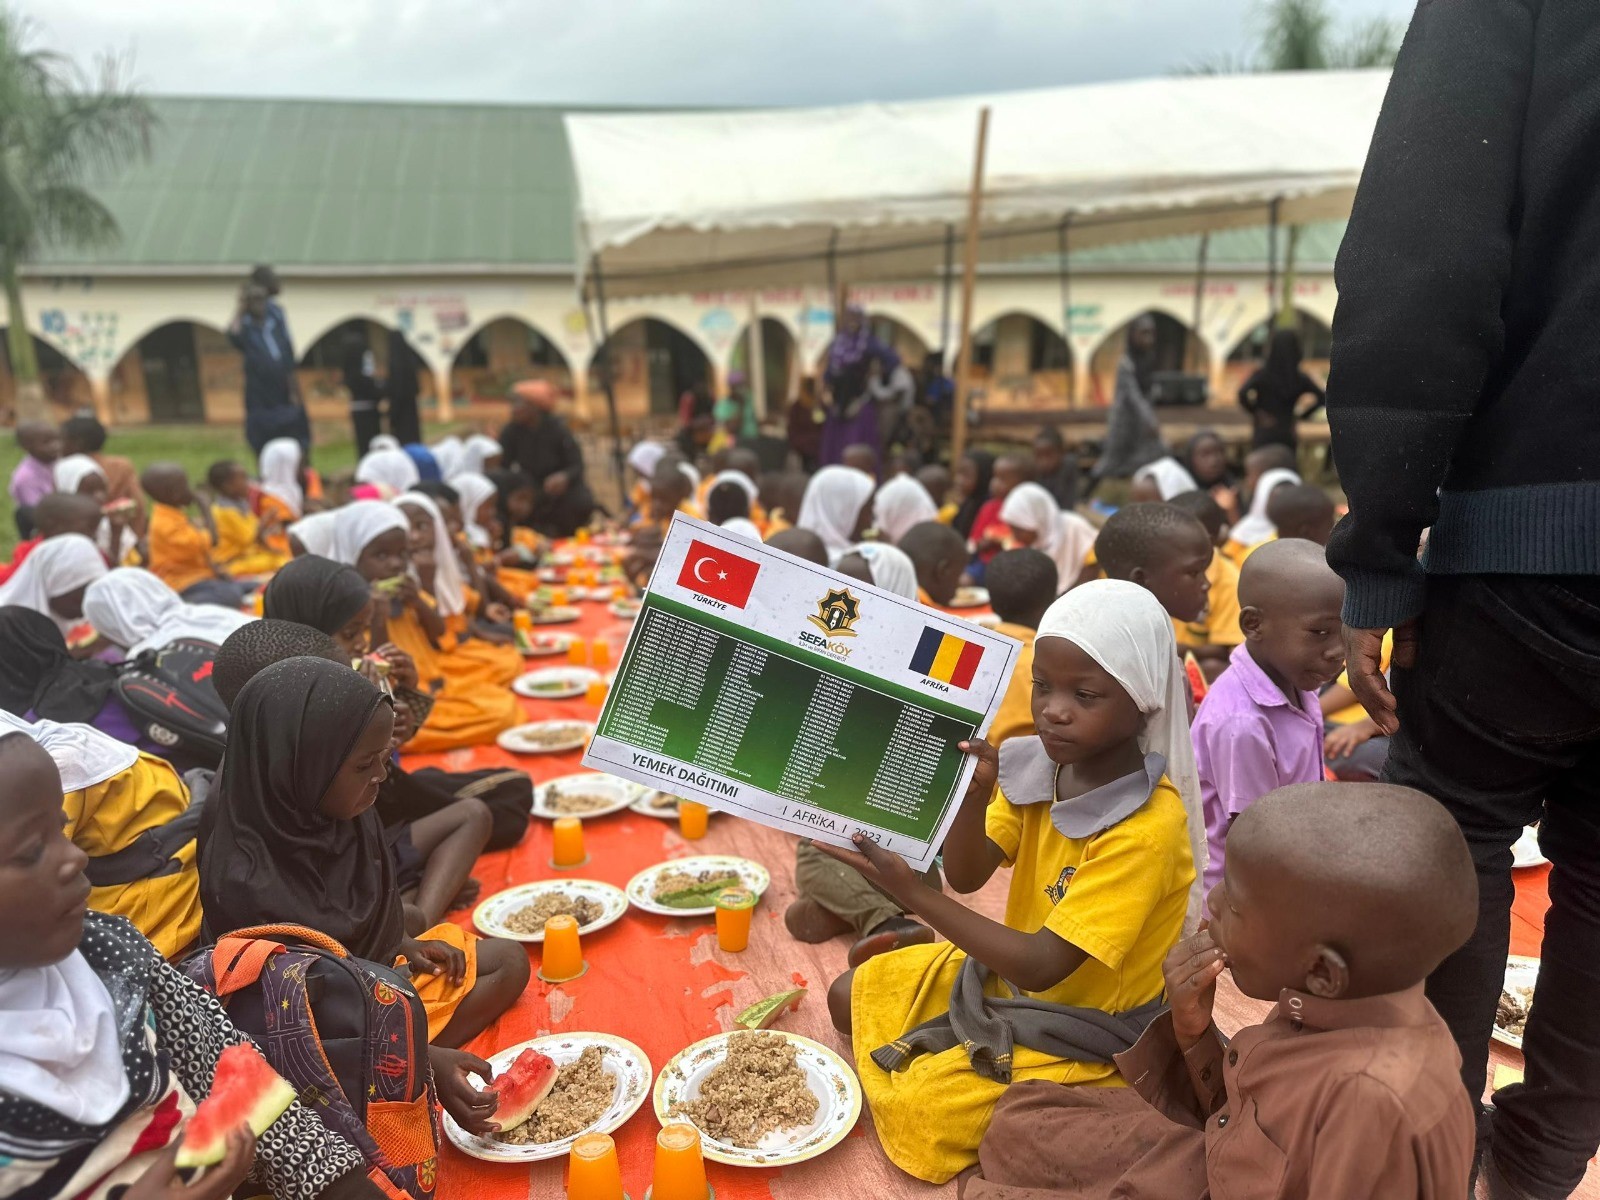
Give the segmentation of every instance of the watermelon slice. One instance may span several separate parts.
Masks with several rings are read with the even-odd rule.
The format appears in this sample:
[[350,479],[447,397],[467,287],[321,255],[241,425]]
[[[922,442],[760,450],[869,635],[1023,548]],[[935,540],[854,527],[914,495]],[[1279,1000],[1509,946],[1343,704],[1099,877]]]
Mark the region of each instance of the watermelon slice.
[[292,1086],[276,1073],[252,1044],[239,1044],[226,1047],[220,1055],[210,1092],[184,1127],[182,1144],[175,1163],[180,1169],[206,1166],[221,1162],[227,1152],[227,1134],[247,1124],[255,1136],[263,1134],[298,1096]]
[[745,1029],[754,1030],[770,1028],[782,1014],[796,1011],[807,994],[807,989],[802,987],[770,996],[750,1006],[735,1017],[735,1024]]
[[551,1058],[530,1047],[521,1052],[509,1067],[491,1082],[488,1089],[499,1096],[499,1103],[492,1118],[501,1131],[509,1131],[521,1125],[531,1117],[555,1085],[559,1068]]

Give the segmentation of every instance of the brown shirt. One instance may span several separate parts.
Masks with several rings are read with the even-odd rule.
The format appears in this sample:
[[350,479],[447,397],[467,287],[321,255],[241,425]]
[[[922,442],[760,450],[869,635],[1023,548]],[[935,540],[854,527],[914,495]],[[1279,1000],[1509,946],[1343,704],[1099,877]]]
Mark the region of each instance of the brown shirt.
[[133,516],[132,527],[137,535],[142,536],[147,528],[141,489],[138,482],[138,474],[132,462],[124,457],[100,454],[93,456],[107,479],[108,501],[131,500],[138,506]]

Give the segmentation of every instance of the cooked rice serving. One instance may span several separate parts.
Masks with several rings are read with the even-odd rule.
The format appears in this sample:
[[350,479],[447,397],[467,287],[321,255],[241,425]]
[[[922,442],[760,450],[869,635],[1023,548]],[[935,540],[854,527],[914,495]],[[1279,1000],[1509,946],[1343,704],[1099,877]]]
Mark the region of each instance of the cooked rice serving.
[[554,1087],[528,1120],[518,1127],[493,1135],[498,1141],[513,1145],[554,1142],[572,1137],[599,1121],[615,1097],[618,1080],[604,1071],[603,1060],[609,1049],[598,1045],[589,1045],[576,1061],[560,1069]]
[[711,869],[693,873],[675,870],[663,871],[655,878],[652,895],[654,899],[670,893],[709,884],[715,881],[720,882],[725,881],[731,886],[743,882],[738,872],[730,869]]
[[546,811],[569,815],[580,815],[612,807],[616,804],[614,798],[605,794],[580,792],[563,792],[554,787],[548,787],[543,796],[543,807]]
[[766,1135],[812,1123],[821,1105],[796,1062],[798,1047],[779,1033],[760,1031],[740,1031],[729,1037],[725,1059],[701,1080],[698,1099],[674,1103],[670,1115],[687,1117],[705,1133],[720,1142],[748,1149],[757,1147]]
[[604,910],[602,905],[587,896],[574,897],[564,892],[550,892],[542,895],[531,904],[508,915],[504,925],[515,933],[530,934],[541,932],[547,920],[558,915],[571,915],[580,927],[586,926],[601,916]]

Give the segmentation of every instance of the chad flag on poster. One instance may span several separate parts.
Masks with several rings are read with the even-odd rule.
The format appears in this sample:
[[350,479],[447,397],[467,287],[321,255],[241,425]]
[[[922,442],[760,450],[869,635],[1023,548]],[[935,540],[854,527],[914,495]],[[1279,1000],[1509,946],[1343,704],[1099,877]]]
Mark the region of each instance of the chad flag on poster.
[[923,676],[964,689],[969,688],[984,652],[982,646],[931,627],[925,627],[909,667]]
[[760,567],[758,563],[695,539],[691,543],[677,581],[679,586],[734,607],[745,608]]

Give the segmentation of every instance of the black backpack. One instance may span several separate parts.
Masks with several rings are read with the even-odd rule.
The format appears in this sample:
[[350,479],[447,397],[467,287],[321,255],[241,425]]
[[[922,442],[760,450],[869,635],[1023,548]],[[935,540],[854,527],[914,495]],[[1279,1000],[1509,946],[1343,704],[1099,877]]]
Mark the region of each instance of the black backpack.
[[194,762],[215,767],[221,760],[226,742],[226,729],[229,713],[213,686],[212,673],[218,646],[198,639],[180,638],[157,650],[146,650],[120,669],[115,684],[115,694],[148,739],[165,748],[183,750]]

